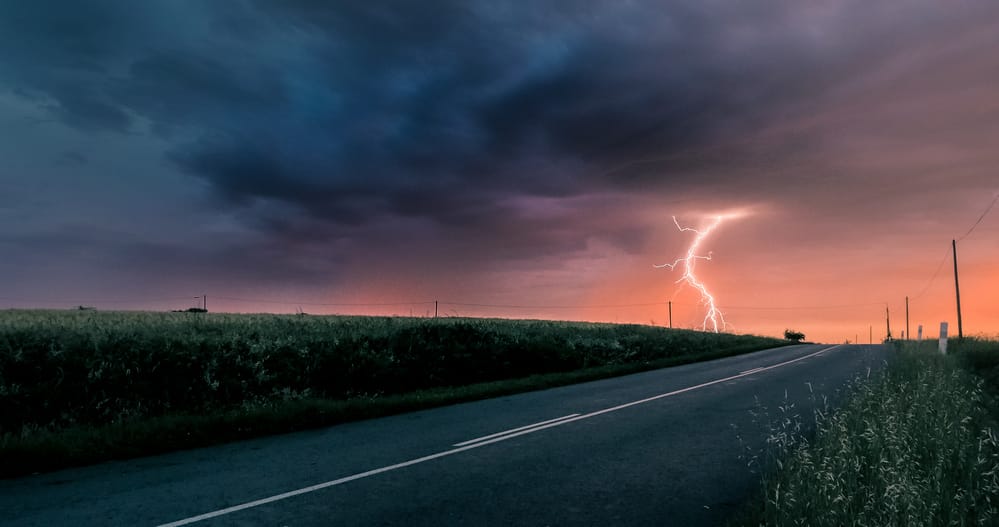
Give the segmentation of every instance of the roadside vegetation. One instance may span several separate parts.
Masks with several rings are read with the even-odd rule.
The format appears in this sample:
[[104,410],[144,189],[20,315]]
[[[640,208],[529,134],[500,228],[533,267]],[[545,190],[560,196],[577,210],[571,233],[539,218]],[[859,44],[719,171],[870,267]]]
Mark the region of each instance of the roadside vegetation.
[[938,354],[935,341],[897,343],[898,355],[880,375],[857,381],[847,402],[833,413],[827,409],[816,413],[813,437],[799,435],[800,421],[785,413],[771,431],[768,450],[755,459],[763,468],[762,493],[734,525],[798,526],[904,526],[999,525],[999,408],[995,397],[999,392],[999,342],[967,338],[962,342],[951,341],[949,357]]
[[249,315],[198,313],[113,313],[92,311],[14,311],[0,311],[0,478],[119,458],[124,458],[327,425],[458,402],[573,383],[758,350],[788,343],[777,339],[667,329],[650,326],[483,319]]

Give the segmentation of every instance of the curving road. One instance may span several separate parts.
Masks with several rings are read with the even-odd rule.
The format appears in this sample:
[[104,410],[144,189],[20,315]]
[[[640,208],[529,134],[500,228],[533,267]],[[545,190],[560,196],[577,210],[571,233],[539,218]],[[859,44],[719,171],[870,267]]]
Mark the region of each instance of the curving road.
[[718,525],[757,487],[758,477],[746,466],[745,449],[759,449],[770,427],[764,414],[776,415],[778,406],[790,407],[807,423],[813,404],[828,395],[833,401],[850,380],[882,367],[891,356],[886,346],[845,345],[797,345],[702,363],[298,433],[0,482],[0,523],[6,526],[93,525],[299,526],[354,525],[404,526],[478,525]]

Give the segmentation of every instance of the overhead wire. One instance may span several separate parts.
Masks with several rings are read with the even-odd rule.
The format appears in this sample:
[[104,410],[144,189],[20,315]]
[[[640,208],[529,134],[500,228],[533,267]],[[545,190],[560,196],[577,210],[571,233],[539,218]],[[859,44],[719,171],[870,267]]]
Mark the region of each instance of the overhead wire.
[[[21,297],[0,297],[0,300],[16,302],[51,303],[86,304],[92,303],[115,304],[150,302],[185,301],[194,298],[193,296],[186,296],[182,297],[139,298],[123,299],[84,299],[80,297],[72,298],[54,298],[40,299],[36,298],[32,299]],[[196,297],[201,299],[201,294]]]
[[[213,296],[213,299],[238,302],[323,307],[380,307],[442,304],[451,306],[508,309],[612,309],[674,305],[683,306],[688,304],[665,301],[627,304],[533,305],[473,303],[468,302],[438,301],[385,302],[377,303],[309,302],[221,296]],[[78,298],[38,299],[29,299],[21,297],[0,297],[0,301],[50,304],[55,303],[86,304],[119,304],[152,302],[183,301],[190,300],[193,296],[177,297],[116,299],[83,299]],[[883,302],[864,303],[822,306],[719,306],[724,309],[738,310],[813,310],[861,307],[883,304]],[[954,241],[960,241],[972,234],[999,201],[998,191],[989,204],[969,229]],[[930,279],[920,292],[911,299],[915,300],[923,296],[930,288],[938,276],[951,251],[947,250],[944,254]]]
[[967,232],[961,237],[956,239],[956,241],[961,241],[973,232],[979,225],[994,206],[999,199],[999,192],[997,192],[991,202],[977,220]]
[[668,305],[666,301],[658,302],[627,304],[591,304],[569,305],[515,305],[493,304],[469,303],[446,301],[440,301],[441,304],[465,307],[507,308],[512,309],[581,309],[604,308],[622,308],[639,307],[662,306]]
[[[687,302],[665,301],[619,304],[496,304],[476,302],[462,302],[447,300],[399,301],[395,302],[317,302],[209,295],[208,300],[281,305],[325,307],[380,307],[430,305],[507,309],[618,309],[663,306],[688,307],[700,304]],[[29,299],[21,297],[0,297],[0,301],[8,301],[45,304],[50,303],[92,304],[111,303],[136,303],[170,301],[188,301],[194,298],[200,299],[203,295],[177,297],[117,299],[113,300],[87,299]],[[883,304],[883,302],[828,305],[794,306],[719,306],[725,309],[746,310],[812,310],[852,308]]]
[[338,303],[316,302],[308,302],[260,299],[253,299],[232,297],[220,296],[213,296],[212,299],[225,300],[239,302],[261,303],[291,305],[312,306],[341,307],[371,307],[390,306],[413,305],[424,305],[433,304],[435,301],[399,302],[373,303]]
[[928,282],[919,293],[912,298],[913,301],[921,297],[926,293],[937,277],[939,273],[943,267],[944,263],[948,260],[951,251],[948,249],[944,254],[932,276]]
[[[996,192],[992,200],[970,228],[961,236],[955,239],[955,243],[966,238],[977,228],[999,200],[999,192]],[[947,249],[944,254],[931,277],[927,283],[918,294],[912,297],[912,300],[922,297],[929,289],[939,274],[951,253],[951,249]]]

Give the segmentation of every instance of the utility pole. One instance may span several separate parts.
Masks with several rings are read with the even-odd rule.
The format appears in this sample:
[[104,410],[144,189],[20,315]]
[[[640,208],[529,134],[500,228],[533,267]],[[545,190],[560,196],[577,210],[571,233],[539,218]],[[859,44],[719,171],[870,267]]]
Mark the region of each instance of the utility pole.
[[435,300],[435,314],[434,319],[438,318],[438,302],[439,301]]
[[207,295],[203,295],[203,308],[206,313],[207,311]]
[[873,344],[873,327],[871,324],[869,327],[869,343],[872,344]]
[[892,342],[892,336],[890,326],[890,314],[888,306],[886,304],[886,321],[887,331],[886,340],[890,342],[891,340]]
[[963,331],[960,296],[958,276],[958,268],[956,248],[956,240],[952,240],[952,244],[954,267],[955,289],[956,295],[958,330],[958,339],[963,340]]
[[909,323],[909,297],[907,296],[905,297],[906,315],[906,328],[905,335],[902,336],[911,340],[911,333]]
[[672,302],[668,300],[668,313],[669,327],[671,330],[673,326],[672,323]]

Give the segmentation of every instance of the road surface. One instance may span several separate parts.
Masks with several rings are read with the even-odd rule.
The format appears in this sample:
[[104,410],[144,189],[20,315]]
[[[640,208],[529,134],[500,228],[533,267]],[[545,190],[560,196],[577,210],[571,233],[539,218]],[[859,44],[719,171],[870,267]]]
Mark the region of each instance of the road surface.
[[747,453],[760,449],[780,406],[790,407],[808,423],[812,406],[826,395],[835,400],[851,380],[882,368],[891,355],[886,346],[840,345],[797,345],[713,361],[309,431],[0,482],[0,524],[7,526],[93,525],[299,526],[542,525],[719,525],[756,488],[759,476],[747,466]]

